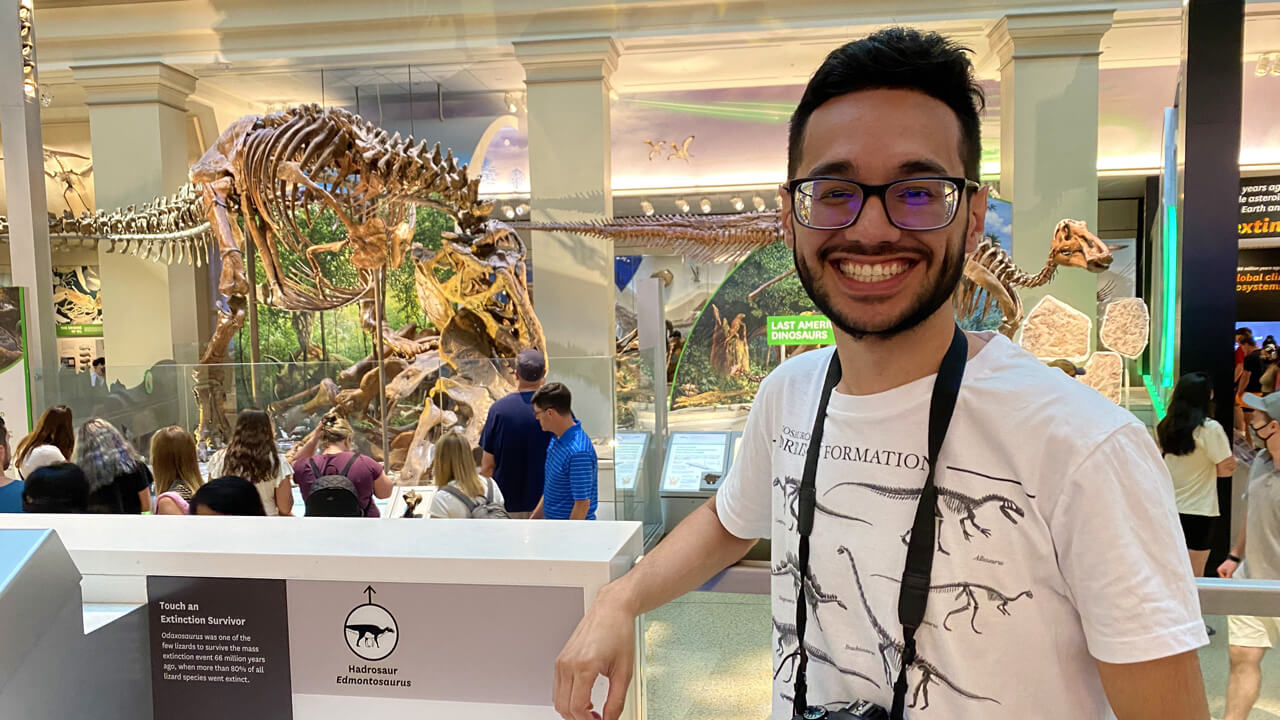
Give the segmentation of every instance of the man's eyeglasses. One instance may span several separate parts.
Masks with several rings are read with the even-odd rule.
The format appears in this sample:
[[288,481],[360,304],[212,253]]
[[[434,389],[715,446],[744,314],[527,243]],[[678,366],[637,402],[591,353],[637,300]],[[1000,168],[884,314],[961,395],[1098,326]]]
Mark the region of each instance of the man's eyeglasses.
[[948,177],[929,177],[905,179],[882,185],[869,185],[847,179],[830,177],[810,177],[791,180],[786,186],[792,200],[792,209],[795,219],[806,227],[822,230],[834,230],[849,227],[857,221],[868,197],[880,197],[891,225],[909,231],[925,231],[943,228],[952,222],[959,207],[962,191],[980,187],[979,183],[964,178]]

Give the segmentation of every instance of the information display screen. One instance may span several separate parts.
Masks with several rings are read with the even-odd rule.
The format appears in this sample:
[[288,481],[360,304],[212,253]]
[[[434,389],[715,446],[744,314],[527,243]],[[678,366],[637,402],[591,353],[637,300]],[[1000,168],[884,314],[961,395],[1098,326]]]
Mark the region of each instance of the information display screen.
[[619,433],[615,434],[616,444],[614,451],[615,487],[620,490],[635,490],[636,484],[642,462],[648,445],[649,433]]
[[661,490],[673,492],[698,492],[702,487],[702,478],[708,473],[721,475],[725,472],[726,456],[730,435],[726,432],[678,432],[671,435],[663,476]]

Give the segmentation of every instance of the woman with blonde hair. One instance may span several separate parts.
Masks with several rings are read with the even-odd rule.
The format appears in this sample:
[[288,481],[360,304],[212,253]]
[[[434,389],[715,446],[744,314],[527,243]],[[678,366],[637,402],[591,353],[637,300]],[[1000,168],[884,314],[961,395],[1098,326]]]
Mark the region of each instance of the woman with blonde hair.
[[190,500],[204,483],[199,470],[195,440],[191,433],[176,425],[161,429],[152,435],[150,453],[156,494],[155,513],[159,515],[186,515]]
[[[365,517],[380,517],[380,511],[373,501],[374,497],[384,499],[391,495],[393,484],[378,462],[354,450],[353,445],[354,432],[349,422],[335,411],[331,411],[322,417],[320,424],[293,465],[294,478],[300,488],[304,500],[310,496],[312,484],[319,478],[330,475],[341,475],[349,479],[356,489],[359,502]],[[317,446],[322,452],[315,456],[311,454]]]
[[71,409],[65,405],[58,405],[49,408],[42,414],[33,431],[20,441],[13,461],[22,477],[28,476],[38,468],[67,461],[71,458],[75,447],[75,433]]
[[151,509],[150,486],[153,479],[144,459],[110,422],[99,418],[92,418],[81,425],[75,445],[74,463],[80,467],[89,483],[89,513],[109,513],[140,514]]
[[291,478],[294,470],[282,459],[275,443],[274,426],[267,412],[254,408],[248,408],[239,413],[233,433],[227,447],[215,453],[210,459],[207,470],[209,479],[230,475],[241,477],[253,484],[258,491],[266,516],[288,516],[292,513],[293,500]]
[[505,501],[500,490],[492,479],[483,477],[477,472],[472,446],[459,432],[446,432],[434,445],[432,475],[437,492],[433,496],[429,512],[431,518],[470,518],[472,509],[476,505],[504,505]]

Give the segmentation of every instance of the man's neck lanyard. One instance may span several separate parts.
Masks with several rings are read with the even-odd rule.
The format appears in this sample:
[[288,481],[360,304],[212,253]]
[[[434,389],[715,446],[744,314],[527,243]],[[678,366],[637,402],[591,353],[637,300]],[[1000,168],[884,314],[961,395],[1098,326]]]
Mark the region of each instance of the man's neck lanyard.
[[[915,514],[900,591],[898,613],[903,629],[903,647],[901,668],[895,685],[891,720],[903,720],[908,668],[916,661],[915,633],[923,621],[927,603],[936,537],[937,489],[934,481],[939,453],[953,414],[966,363],[968,347],[965,335],[957,325],[951,343],[944,357],[933,388],[929,416],[927,473]],[[808,655],[804,640],[807,616],[807,600],[804,584],[808,579],[810,543],[816,504],[816,475],[829,399],[842,374],[838,353],[834,353],[829,364],[809,442],[799,494],[799,534],[798,568],[801,580],[796,605],[796,627],[799,647],[795,686],[794,712],[802,716],[807,707],[807,686],[806,675]]]

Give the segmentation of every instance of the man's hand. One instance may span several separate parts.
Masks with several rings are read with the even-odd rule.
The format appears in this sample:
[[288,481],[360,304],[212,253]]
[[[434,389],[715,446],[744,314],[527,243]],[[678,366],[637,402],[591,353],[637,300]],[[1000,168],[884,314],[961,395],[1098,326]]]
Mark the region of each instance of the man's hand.
[[[621,715],[634,670],[636,613],[631,612],[620,598],[607,588],[601,590],[556,660],[553,696],[554,709],[566,720],[589,720],[602,717],[606,720],[617,720]],[[608,694],[602,716],[592,711],[591,692],[597,677],[603,675],[608,681]]]
[[1227,558],[1217,569],[1217,573],[1220,578],[1227,579],[1231,579],[1236,571],[1239,565],[1236,561]]
[[1118,720],[1209,720],[1209,713],[1197,651],[1189,651],[1174,656],[1138,663],[1114,664],[1097,661],[1099,675],[1108,700]]

